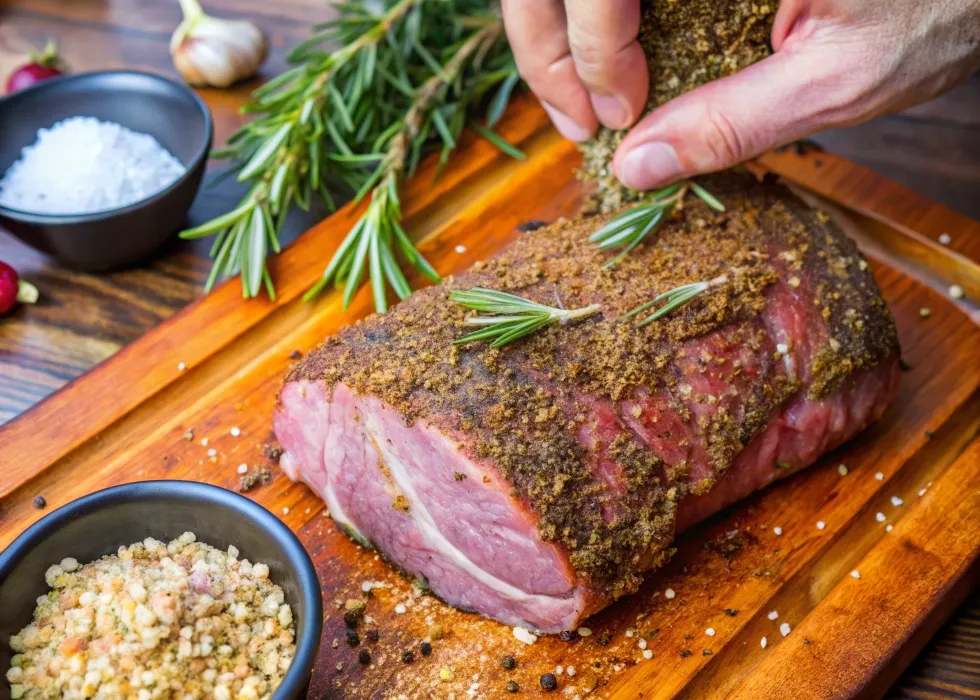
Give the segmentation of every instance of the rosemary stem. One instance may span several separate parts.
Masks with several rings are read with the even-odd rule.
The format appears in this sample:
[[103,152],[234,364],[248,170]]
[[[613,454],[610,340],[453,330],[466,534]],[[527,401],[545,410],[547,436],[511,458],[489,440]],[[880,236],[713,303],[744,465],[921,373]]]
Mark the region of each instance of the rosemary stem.
[[599,304],[593,304],[588,306],[577,309],[567,310],[563,310],[559,313],[553,314],[561,324],[565,324],[572,320],[583,318],[593,315],[602,309]]

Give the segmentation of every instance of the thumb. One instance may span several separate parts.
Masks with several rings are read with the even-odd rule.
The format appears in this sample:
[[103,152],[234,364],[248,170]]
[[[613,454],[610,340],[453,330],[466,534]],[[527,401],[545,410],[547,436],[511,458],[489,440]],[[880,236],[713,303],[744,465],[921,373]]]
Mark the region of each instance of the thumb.
[[613,161],[614,171],[623,184],[633,189],[647,190],[694,175],[728,168],[775,147],[798,139],[826,126],[850,120],[864,93],[860,72],[835,70],[836,58],[797,43],[729,77],[709,83],[679,97],[652,112],[634,127],[619,146]]

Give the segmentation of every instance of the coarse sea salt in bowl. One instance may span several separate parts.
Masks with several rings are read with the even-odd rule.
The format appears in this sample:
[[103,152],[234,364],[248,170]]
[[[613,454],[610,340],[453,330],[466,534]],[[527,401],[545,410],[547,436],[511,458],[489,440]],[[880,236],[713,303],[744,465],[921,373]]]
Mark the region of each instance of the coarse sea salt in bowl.
[[[209,110],[195,92],[182,84],[157,75],[133,71],[108,71],[73,75],[49,80],[0,99],[0,225],[28,244],[72,268],[95,273],[142,261],[182,227],[200,185],[212,141],[213,125]],[[64,167],[56,168],[56,154],[61,153]]]

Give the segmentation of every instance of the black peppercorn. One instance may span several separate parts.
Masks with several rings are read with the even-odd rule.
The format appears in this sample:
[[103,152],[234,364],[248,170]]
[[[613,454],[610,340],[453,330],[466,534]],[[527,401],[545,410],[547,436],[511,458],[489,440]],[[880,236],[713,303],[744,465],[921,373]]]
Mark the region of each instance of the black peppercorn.
[[579,637],[578,632],[574,630],[566,630],[559,633],[559,638],[563,641],[573,641]]
[[558,683],[555,675],[550,673],[546,673],[541,676],[540,681],[540,686],[544,689],[548,691],[554,690],[558,687]]
[[731,617],[734,617],[738,615],[739,611],[738,609],[734,609],[730,608],[725,610],[725,614]]
[[520,686],[516,682],[512,681],[507,681],[506,688],[507,692],[512,693],[516,693],[520,691]]
[[683,658],[687,658],[691,656],[692,652],[689,650],[684,650],[680,652],[680,657]]
[[46,507],[46,500],[43,496],[39,495],[35,497],[33,503],[35,508],[42,509]]
[[346,632],[346,641],[349,646],[353,647],[357,646],[360,642],[360,638],[356,631],[349,629]]
[[516,666],[516,661],[512,655],[506,655],[500,659],[500,666],[505,669],[510,670],[514,669]]
[[379,631],[373,628],[366,631],[365,635],[368,642],[373,643],[378,642],[379,638]]
[[356,628],[359,622],[360,616],[359,614],[351,611],[344,612],[344,620],[345,624],[348,628],[352,629]]
[[420,651],[422,655],[426,657],[430,655],[432,651],[432,645],[428,642],[422,642],[420,645]]
[[361,649],[359,653],[358,658],[359,663],[363,665],[367,665],[370,663],[371,659],[370,653],[365,649]]
[[401,658],[404,663],[409,664],[414,661],[414,652],[410,650],[407,650],[402,653]]

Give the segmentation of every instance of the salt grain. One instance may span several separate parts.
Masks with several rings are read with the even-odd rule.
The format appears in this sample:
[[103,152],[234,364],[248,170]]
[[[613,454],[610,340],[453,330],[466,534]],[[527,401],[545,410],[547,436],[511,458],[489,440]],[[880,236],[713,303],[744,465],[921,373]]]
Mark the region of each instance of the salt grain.
[[201,440],[201,445],[205,447],[207,447],[209,442],[209,439],[206,437]]
[[896,496],[892,496],[890,500],[893,506],[898,507],[903,505],[904,501],[900,498]]
[[207,450],[207,456],[210,457],[214,457],[218,454],[217,453],[216,449],[212,448],[211,448]]
[[780,343],[776,345],[776,349],[778,353],[785,354],[788,352],[788,345],[783,343]]
[[951,242],[951,236],[947,233],[942,233],[938,238],[938,242],[943,245],[949,245]]
[[884,513],[880,512],[878,512],[875,517],[877,522],[881,523],[886,521],[887,517]]
[[72,117],[38,131],[36,141],[22,150],[20,159],[12,165],[0,181],[0,205],[24,211],[48,214],[83,214],[119,208],[145,199],[167,188],[186,172],[186,168],[152,136],[130,130],[116,123],[101,121],[92,117]]
[[585,627],[581,627],[577,629],[577,634],[582,637],[587,637],[592,635],[592,629]]
[[288,515],[290,511],[290,508],[288,507],[284,507],[282,511],[283,513],[283,515]]
[[407,607],[403,604],[397,604],[394,609],[397,614],[405,614],[407,611]]
[[631,638],[634,636],[634,632],[632,630],[628,630],[624,633],[627,638]]
[[177,366],[177,370],[181,372],[185,370],[187,366],[185,362],[179,362]]
[[875,479],[879,481],[883,481],[884,476],[882,472],[877,472],[875,475]]
[[575,674],[575,667],[573,666],[568,666],[566,670],[567,675],[570,676],[574,676]]
[[463,245],[457,245],[455,248],[455,252],[459,254],[462,254],[466,252],[467,248]]
[[860,579],[861,577],[860,573],[857,570],[853,570],[850,574],[852,578],[856,579]]
[[537,641],[537,637],[525,628],[519,627],[513,627],[513,636],[520,641],[529,645],[534,643]]
[[705,631],[706,635],[711,637],[715,636],[716,633],[714,629],[709,627]]
[[886,532],[891,532],[893,529],[893,525],[890,524],[886,526]]
[[918,496],[920,497],[924,496],[927,490],[925,487],[918,492]]
[[235,427],[231,428],[230,433],[233,437],[237,437],[241,435],[241,431],[238,427]]
[[787,636],[791,631],[791,626],[785,622],[780,625],[779,630],[783,637]]
[[778,536],[780,536],[784,533],[781,527],[777,526],[773,528],[773,533]]
[[824,521],[819,521],[815,524],[818,530],[822,530],[824,529],[826,525],[825,525]]
[[775,621],[778,617],[778,612],[775,610],[769,612],[767,616],[769,620]]
[[653,654],[652,650],[644,650],[642,653],[644,659],[649,660],[653,658]]
[[760,641],[760,645],[764,650],[767,646],[767,639],[766,637],[762,637]]
[[842,476],[846,476],[848,473],[848,469],[845,464],[840,464],[837,469],[838,469],[838,473]]
[[952,298],[957,299],[962,299],[964,296],[964,292],[963,288],[959,285],[954,285],[949,286],[949,293]]
[[642,650],[642,649],[646,649],[648,645],[648,643],[646,639],[640,639],[638,643],[638,647]]
[[664,594],[666,599],[670,600],[675,598],[676,594],[674,590],[671,588],[667,588]]
[[248,466],[246,463],[242,463],[242,464],[238,466],[237,471],[240,474],[246,474],[248,470]]

